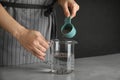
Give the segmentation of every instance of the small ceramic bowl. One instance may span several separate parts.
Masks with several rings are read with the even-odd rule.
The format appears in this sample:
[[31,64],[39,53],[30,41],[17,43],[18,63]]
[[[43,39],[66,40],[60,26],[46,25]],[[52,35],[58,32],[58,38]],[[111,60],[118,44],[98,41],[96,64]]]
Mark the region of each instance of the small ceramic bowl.
[[71,18],[70,17],[66,17],[68,18],[65,18],[64,24],[61,28],[61,33],[62,33],[64,37],[69,38],[73,38],[76,34],[76,30],[74,26],[71,22]]

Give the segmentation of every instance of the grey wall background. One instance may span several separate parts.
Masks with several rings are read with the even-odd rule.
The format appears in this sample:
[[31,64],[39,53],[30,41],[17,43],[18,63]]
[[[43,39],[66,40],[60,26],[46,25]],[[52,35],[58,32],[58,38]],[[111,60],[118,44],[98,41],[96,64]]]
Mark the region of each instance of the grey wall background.
[[[81,57],[96,56],[101,55],[112,54],[119,53],[120,51],[120,5],[119,0],[76,0],[77,2],[80,6],[81,7],[77,15],[73,20],[72,18],[72,23],[73,23],[77,30],[77,34],[73,39],[77,41],[78,41],[79,45],[78,43],[75,47],[75,54],[76,58]],[[62,9],[58,6],[56,10],[57,10],[57,15],[58,31],[59,39],[64,39],[60,36],[62,36],[60,32],[60,27],[62,26],[64,19],[64,17]]]

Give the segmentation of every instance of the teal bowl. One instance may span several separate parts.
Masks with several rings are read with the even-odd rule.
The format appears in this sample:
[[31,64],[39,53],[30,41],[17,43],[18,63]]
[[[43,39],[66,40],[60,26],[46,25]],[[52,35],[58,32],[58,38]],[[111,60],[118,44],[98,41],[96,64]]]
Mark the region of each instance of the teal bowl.
[[74,26],[71,22],[71,18],[69,17],[67,18],[65,18],[65,22],[63,26],[61,28],[61,33],[62,33],[64,37],[69,38],[73,38],[76,34],[76,30]]

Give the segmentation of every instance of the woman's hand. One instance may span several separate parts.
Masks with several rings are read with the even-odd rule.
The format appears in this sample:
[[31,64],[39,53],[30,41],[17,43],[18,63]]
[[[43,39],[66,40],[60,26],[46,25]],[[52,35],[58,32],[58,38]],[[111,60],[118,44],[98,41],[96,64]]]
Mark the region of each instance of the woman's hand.
[[43,60],[45,59],[45,53],[48,48],[49,48],[49,44],[48,43],[41,34],[40,32],[32,30],[27,29],[23,26],[21,25],[10,15],[8,13],[0,3],[0,26],[11,34],[20,42],[23,47],[34,54],[34,55]]
[[21,35],[17,38],[19,42],[20,42],[23,47],[32,53],[34,54],[32,55],[34,55],[41,59],[41,60],[45,60],[45,56],[46,54],[45,53],[48,48],[49,48],[49,44],[48,43],[45,39],[41,34],[40,32],[32,30],[26,30],[21,34],[23,35]]
[[71,15],[71,18],[75,17],[77,12],[79,9],[79,5],[73,0],[58,0],[59,5],[60,4],[64,11],[64,13],[66,17],[70,17]]

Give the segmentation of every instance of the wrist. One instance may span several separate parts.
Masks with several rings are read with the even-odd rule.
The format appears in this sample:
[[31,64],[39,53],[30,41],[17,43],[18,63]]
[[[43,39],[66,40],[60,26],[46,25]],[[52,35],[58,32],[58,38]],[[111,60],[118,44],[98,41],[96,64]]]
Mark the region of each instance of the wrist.
[[15,29],[14,30],[11,34],[17,39],[19,39],[24,33],[28,31],[26,28],[20,25],[21,26],[19,26]]

